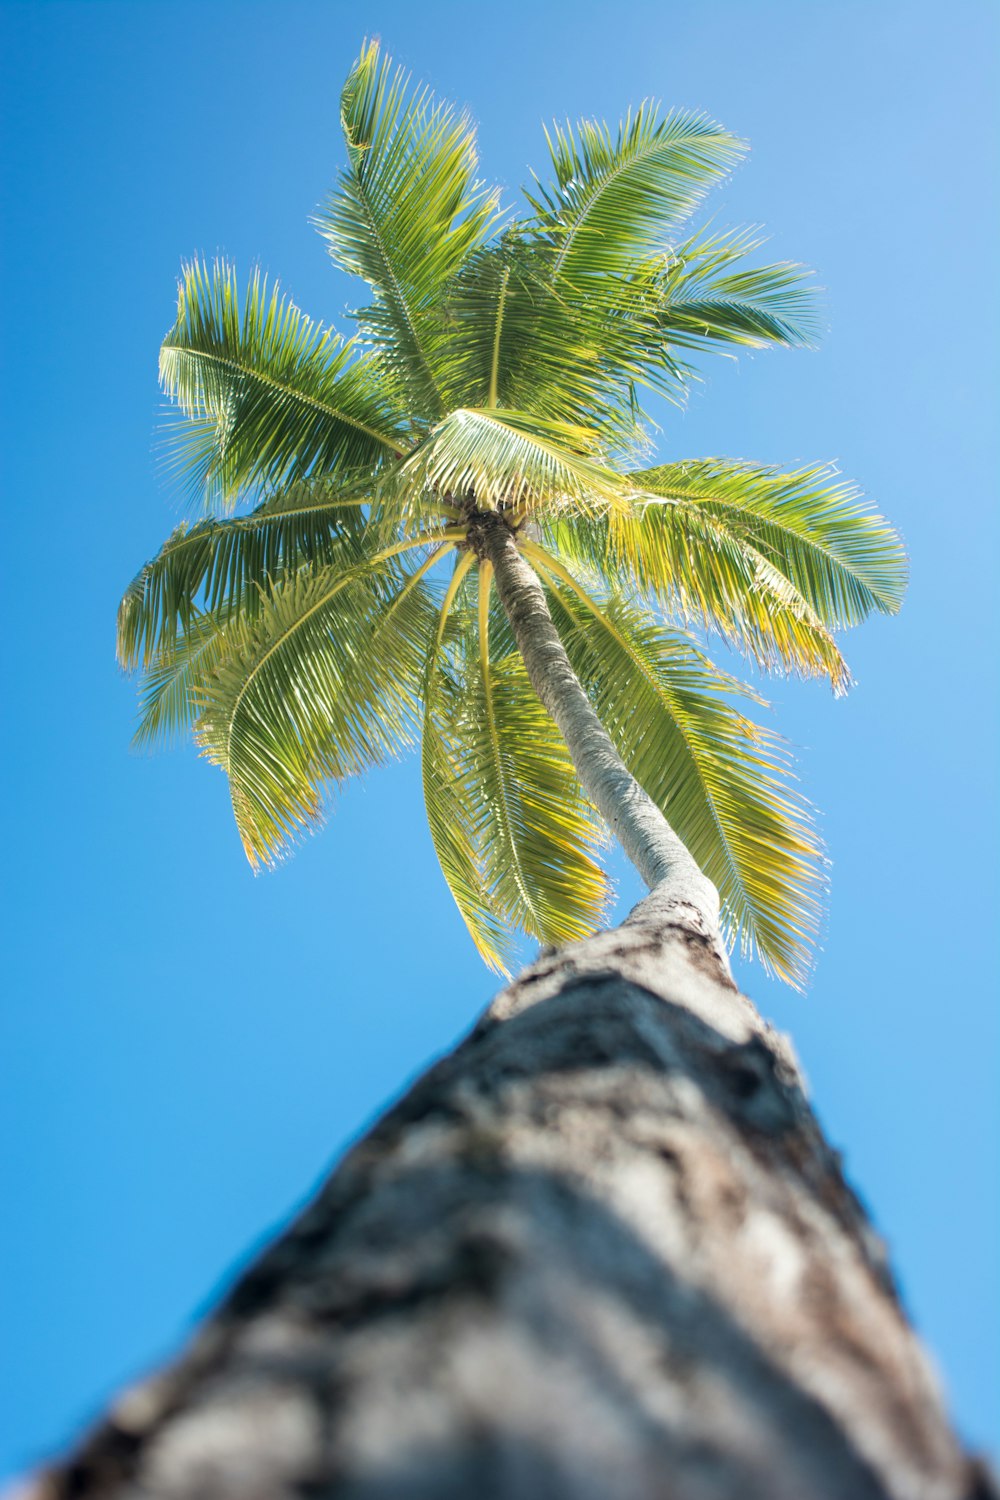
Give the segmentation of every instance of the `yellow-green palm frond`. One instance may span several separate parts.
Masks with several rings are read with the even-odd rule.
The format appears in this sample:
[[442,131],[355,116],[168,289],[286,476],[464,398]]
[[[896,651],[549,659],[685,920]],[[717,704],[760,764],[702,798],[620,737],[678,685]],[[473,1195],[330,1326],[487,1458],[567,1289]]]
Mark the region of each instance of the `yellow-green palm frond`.
[[218,260],[210,267],[197,261],[185,266],[179,288],[176,322],[160,348],[161,383],[185,417],[172,441],[173,460],[209,504],[230,508],[243,490],[272,487],[313,473],[340,474],[365,469],[372,473],[408,446],[398,408],[386,394],[389,385],[376,359],[307,318],[256,270],[241,295],[233,268]]
[[658,625],[644,608],[617,595],[598,601],[535,547],[531,554],[546,580],[553,616],[572,662],[625,763],[654,800],[721,894],[724,922],[747,956],[755,954],[787,982],[800,985],[807,972],[818,924],[822,852],[805,803],[788,783],[787,759],[776,736],[741,714],[729,700],[733,695],[753,697],[746,688],[714,667],[683,633]]
[[[896,613],[902,602],[907,580],[906,554],[893,526],[865,503],[857,487],[840,479],[829,465],[790,471],[732,460],[710,459],[664,465],[628,476],[640,489],[683,508],[686,514],[703,516],[754,551],[788,580],[827,628],[855,626],[874,612]],[[652,503],[641,509],[641,526],[651,531],[673,523],[665,519],[671,507]]]
[[206,755],[227,772],[235,816],[246,852],[253,865],[274,863],[285,843],[320,816],[323,783],[353,775],[385,760],[410,742],[419,719],[419,688],[436,618],[435,605],[424,576],[450,544],[446,542],[409,569],[400,559],[412,543],[403,543],[353,569],[322,568],[295,576],[269,594],[255,618],[234,620],[227,629],[225,653],[199,694],[196,736]]
[[349,165],[316,219],[338,265],[366,279],[376,300],[356,314],[365,339],[377,345],[382,357],[407,394],[414,417],[433,418],[444,410],[451,341],[442,321],[441,293],[468,255],[484,242],[497,216],[497,199],[474,179],[477,165],[474,133],[468,120],[424,90],[411,93],[406,76],[372,43],[367,45],[345,84],[340,101]]
[[596,434],[590,429],[569,426],[526,413],[499,409],[460,409],[452,412],[434,427],[417,450],[392,475],[389,484],[419,497],[429,492],[459,501],[472,496],[480,508],[503,508],[529,511],[558,509],[569,504],[584,510],[603,509],[623,501],[626,491],[625,481],[594,454]]
[[193,727],[198,717],[202,693],[224,657],[226,649],[226,625],[210,612],[195,609],[186,613],[185,626],[176,630],[173,639],[163,639],[147,662],[140,685],[138,721],[132,744],[138,749],[151,748],[158,743],[171,743]]
[[491,569],[482,563],[460,594],[431,671],[425,719],[425,794],[437,852],[452,893],[478,947],[492,967],[508,971],[514,933],[520,930],[544,943],[560,944],[585,935],[599,924],[608,896],[607,880],[593,856],[601,834],[595,815],[582,793],[565,744],[534,692],[499,605],[491,601]]
[[704,114],[676,110],[662,116],[648,101],[622,121],[616,134],[601,122],[581,121],[576,128],[555,126],[547,136],[556,181],[547,186],[537,176],[535,191],[527,195],[536,216],[536,235],[552,249],[554,275],[582,291],[593,278],[625,275],[649,256],[666,248],[667,236],[690,215],[706,194],[741,159],[745,146]]
[[223,623],[235,614],[254,615],[266,591],[285,576],[318,564],[352,567],[378,548],[379,539],[373,532],[370,483],[354,485],[323,479],[300,482],[274,494],[245,516],[180,525],[167,540],[157,555],[140,570],[122,598],[118,614],[117,650],[121,664],[128,670],[149,662],[154,653],[172,644],[176,631],[184,631],[203,608]]
[[572,763],[558,730],[534,692],[501,610],[490,611],[491,568],[480,564],[476,639],[467,638],[467,650],[477,652],[477,659],[467,664],[466,746],[481,770],[480,788],[489,813],[483,841],[483,857],[492,896],[509,921],[545,943],[560,944],[585,935],[598,925],[607,900],[607,881],[591,854],[601,835],[593,810],[582,795]]
[[443,600],[425,674],[422,737],[422,770],[424,801],[433,845],[451,894],[480,954],[492,971],[506,973],[514,955],[514,935],[493,906],[484,876],[480,856],[479,813],[475,800],[468,797],[460,763],[447,730],[454,716],[459,687],[444,640],[456,630],[451,615],[458,599],[460,611],[473,607],[467,595],[467,579],[476,562],[472,552],[463,552],[456,560],[454,571]]
[[602,348],[567,304],[553,294],[547,266],[516,226],[468,258],[449,289],[446,310],[454,351],[450,370],[452,402],[455,407],[522,409],[517,395],[523,388],[532,392],[531,410],[565,422],[567,409],[577,411],[594,401],[600,386],[595,382]]
[[[576,128],[555,126],[548,138],[555,178],[549,186],[536,177],[535,190],[526,194],[535,216],[514,226],[507,237],[528,269],[519,286],[515,270],[508,275],[501,380],[514,407],[540,411],[558,420],[600,425],[615,450],[627,451],[640,442],[645,430],[636,392],[645,385],[671,392],[679,374],[664,358],[664,339],[659,325],[663,255],[675,229],[742,155],[742,144],[708,117],[676,110],[664,116],[648,103],[622,121],[616,134],[603,124],[584,121]],[[539,343],[540,359],[531,354],[533,341]]]
[[661,262],[662,269],[656,274],[656,324],[669,349],[697,349],[712,344],[758,348],[767,346],[808,347],[814,344],[818,330],[816,299],[812,284],[812,271],[793,262],[777,262],[755,267],[745,265],[748,256],[760,248],[765,241],[751,228],[712,234],[700,233],[674,246]]
[[652,315],[657,292],[638,294],[636,286],[622,279],[608,279],[597,294],[580,301],[553,280],[549,260],[517,225],[499,240],[469,257],[448,292],[446,314],[453,349],[449,390],[451,406],[528,411],[544,420],[600,430],[607,447],[627,451],[641,434],[631,384],[646,381],[647,357],[657,357],[662,340]]
[[850,673],[831,632],[795,585],[763,554],[708,513],[636,494],[631,505],[589,518],[566,514],[544,522],[546,540],[566,562],[592,570],[609,587],[656,599],[671,620],[698,625],[715,632],[766,670],[794,671],[806,677],[826,677],[838,694],[850,687]]

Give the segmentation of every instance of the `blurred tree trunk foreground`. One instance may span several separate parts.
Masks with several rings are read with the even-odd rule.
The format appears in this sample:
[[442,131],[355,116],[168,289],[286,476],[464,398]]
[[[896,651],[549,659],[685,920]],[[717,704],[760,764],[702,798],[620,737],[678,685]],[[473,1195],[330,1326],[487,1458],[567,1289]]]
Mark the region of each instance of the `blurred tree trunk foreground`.
[[792,1051],[734,988],[709,938],[673,913],[665,923],[649,897],[623,926],[542,958],[496,998],[469,1037],[419,1081],[348,1154],[308,1208],[242,1278],[177,1363],[127,1392],[76,1454],[29,1485],[30,1495],[47,1500],[290,1500],[294,1497],[364,1500],[973,1500],[997,1493],[986,1471],[959,1451],[926,1360],[904,1318],[879,1244],[810,1111]]

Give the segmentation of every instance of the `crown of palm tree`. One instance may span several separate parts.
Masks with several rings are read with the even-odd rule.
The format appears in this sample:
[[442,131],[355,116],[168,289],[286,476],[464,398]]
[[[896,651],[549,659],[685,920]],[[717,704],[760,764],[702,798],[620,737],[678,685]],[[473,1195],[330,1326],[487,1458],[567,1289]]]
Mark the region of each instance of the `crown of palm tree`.
[[552,181],[533,184],[526,217],[502,219],[496,194],[481,187],[470,123],[406,81],[370,44],[349,76],[341,100],[348,164],[317,220],[335,261],[372,288],[350,342],[309,319],[258,273],[241,293],[228,264],[186,266],[175,323],[161,348],[161,380],[183,416],[174,454],[208,502],[208,518],[178,529],[129,587],[119,610],[119,658],[144,672],[138,740],[145,743],[192,726],[204,753],[227,772],[242,844],[253,864],[268,863],[321,812],[323,789],[422,739],[427,814],[444,875],[481,954],[503,970],[517,929],[557,944],[599,924],[608,886],[596,855],[603,833],[557,730],[531,687],[475,532],[481,516],[500,513],[540,579],[571,662],[620,754],[719,889],[728,928],[786,979],[800,978],[816,926],[819,846],[777,740],[733,704],[757,695],[715,667],[690,639],[692,625],[714,630],[761,665],[850,683],[833,631],[900,604],[906,568],[893,530],[825,467],[791,472],[718,458],[641,468],[648,442],[639,393],[684,394],[690,351],[717,346],[805,345],[813,330],[806,271],[787,262],[747,268],[753,235],[688,233],[689,215],[741,157],[741,143],[706,116],[642,106],[613,133],[595,122],[551,132]]

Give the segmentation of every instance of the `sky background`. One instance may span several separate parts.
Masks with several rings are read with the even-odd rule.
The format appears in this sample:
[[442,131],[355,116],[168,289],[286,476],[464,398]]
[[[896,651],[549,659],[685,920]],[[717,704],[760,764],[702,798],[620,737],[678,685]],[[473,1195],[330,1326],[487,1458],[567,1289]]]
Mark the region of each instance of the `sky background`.
[[[709,205],[719,224],[765,223],[775,253],[816,267],[830,329],[819,350],[711,362],[686,414],[663,413],[662,458],[725,455],[788,463],[835,459],[901,528],[911,557],[911,593],[899,619],[874,621],[844,643],[859,685],[839,702],[816,684],[774,682],[768,688],[831,849],[832,891],[825,947],[805,998],[740,965],[741,983],[798,1044],[824,1125],[891,1248],[906,1304],[940,1368],[961,1434],[995,1452],[1000,1445],[996,738],[997,348],[996,60],[1000,7],[986,0],[774,0],[520,0],[479,8],[438,0],[349,3],[36,0],[2,4],[3,194],[4,838],[0,1301],[0,1474],[16,1472],[69,1440],[117,1388],[174,1349],[243,1261],[309,1192],[341,1149],[412,1076],[467,1028],[496,987],[475,954],[433,860],[413,757],[345,791],[327,825],[275,873],[254,878],[240,851],[224,779],[188,747],[145,759],[129,752],[134,693],[113,662],[114,609],[123,587],[182,515],[182,502],[156,472],[157,347],[171,320],[180,258],[224,250],[244,272],[258,259],[310,314],[336,323],[359,294],[330,265],[308,218],[339,169],[338,90],[365,34],[477,119],[483,171],[512,197],[545,155],[541,121],[590,114],[612,119],[647,95],[709,112],[752,143],[751,159]],[[621,911],[638,890],[623,871]]]

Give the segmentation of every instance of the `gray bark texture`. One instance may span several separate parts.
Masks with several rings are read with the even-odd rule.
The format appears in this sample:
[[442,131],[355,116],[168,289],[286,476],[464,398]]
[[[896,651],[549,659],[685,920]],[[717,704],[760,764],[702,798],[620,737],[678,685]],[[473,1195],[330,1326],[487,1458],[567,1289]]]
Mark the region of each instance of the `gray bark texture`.
[[879,1244],[812,1115],[791,1050],[734,988],[707,932],[652,894],[623,926],[542,958],[496,999],[466,1040],[427,1073],[350,1152],[306,1210],[242,1278],[177,1363],[127,1393],[73,1457],[30,1483],[32,1500],[653,1500],[982,1500],[996,1493],[986,1472],[959,1451],[923,1353],[903,1315]]

